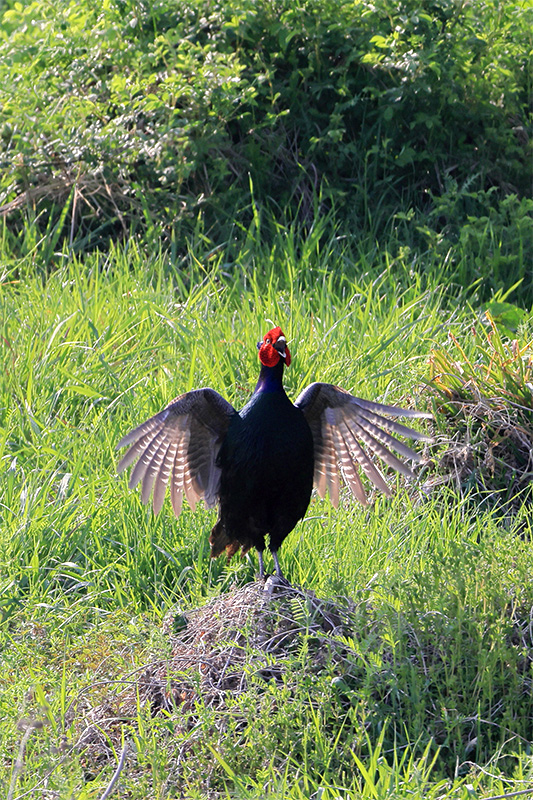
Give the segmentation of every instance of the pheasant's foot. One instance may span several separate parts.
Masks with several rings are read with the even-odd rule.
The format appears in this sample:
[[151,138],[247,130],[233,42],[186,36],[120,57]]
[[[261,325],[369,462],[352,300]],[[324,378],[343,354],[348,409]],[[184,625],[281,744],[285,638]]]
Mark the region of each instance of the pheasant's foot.
[[278,590],[283,589],[292,588],[290,583],[283,576],[279,576],[274,574],[275,575],[269,575],[266,579],[264,587],[264,591],[265,597],[270,598]]

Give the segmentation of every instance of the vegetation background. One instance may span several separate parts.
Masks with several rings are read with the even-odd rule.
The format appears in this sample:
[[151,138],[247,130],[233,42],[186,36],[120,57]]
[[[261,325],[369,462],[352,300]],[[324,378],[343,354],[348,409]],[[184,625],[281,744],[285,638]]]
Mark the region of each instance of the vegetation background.
[[533,4],[522,2],[286,0],[208,0],[7,2],[0,11],[0,276],[2,373],[0,377],[0,640],[3,667],[0,677],[0,782],[9,797],[100,798],[116,765],[117,742],[109,738],[107,756],[80,745],[80,737],[100,707],[145,664],[169,651],[160,620],[178,603],[185,611],[254,578],[254,561],[209,562],[206,539],[214,513],[185,511],[177,525],[167,504],[156,520],[115,475],[115,442],[128,430],[184,390],[210,384],[238,407],[249,397],[257,370],[255,342],[272,320],[293,340],[287,388],[292,397],[312,379],[331,381],[359,395],[433,409],[435,442],[417,482],[364,510],[346,501],[335,515],[328,501],[313,500],[308,517],[283,545],[283,567],[290,580],[326,597],[352,599],[351,661],[311,670],[306,637],[285,664],[282,685],[256,683],[221,714],[199,701],[187,724],[181,709],[154,716],[141,704],[119,730],[134,746],[115,792],[122,797],[467,798],[530,789],[533,783],[531,520],[533,229],[532,86]]

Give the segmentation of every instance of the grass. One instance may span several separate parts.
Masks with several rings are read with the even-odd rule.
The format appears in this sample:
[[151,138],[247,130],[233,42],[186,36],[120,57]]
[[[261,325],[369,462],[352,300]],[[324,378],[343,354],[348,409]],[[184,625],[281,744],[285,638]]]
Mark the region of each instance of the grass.
[[[268,246],[262,244],[257,220],[240,249],[217,248],[199,236],[178,266],[169,254],[146,254],[137,242],[80,260],[63,251],[41,271],[39,248],[3,272],[0,295],[2,328],[0,511],[0,643],[3,667],[0,677],[0,785],[9,796],[100,798],[115,767],[115,758],[100,759],[76,743],[93,707],[110,699],[118,682],[169,649],[160,631],[162,617],[176,604],[186,610],[255,577],[255,559],[210,561],[207,538],[215,512],[186,509],[176,524],[168,501],[157,519],[115,473],[115,444],[124,433],[183,391],[208,384],[240,408],[253,389],[257,373],[256,342],[271,322],[281,324],[291,343],[293,362],[285,377],[290,397],[315,379],[336,383],[360,396],[431,408],[431,395],[426,391],[431,350],[447,345],[449,331],[457,336],[473,322],[469,304],[457,301],[429,254],[426,272],[389,256],[386,245],[364,249],[316,228],[304,238],[281,228]],[[280,558],[288,579],[326,597],[351,597],[359,634],[346,644],[355,655],[342,674],[330,663],[315,675],[308,672],[305,651],[295,654],[281,686],[266,685],[235,701],[222,729],[213,710],[197,704],[194,726],[188,728],[179,712],[154,717],[139,703],[135,719],[122,725],[130,750],[116,796],[135,798],[397,798],[478,798],[531,787],[533,779],[531,673],[531,522],[524,510],[510,522],[446,490],[429,492],[422,480],[364,509],[345,500],[336,513],[327,501],[313,500],[306,518],[284,543]],[[14,767],[24,738],[23,768]],[[195,758],[182,758],[188,746]]]

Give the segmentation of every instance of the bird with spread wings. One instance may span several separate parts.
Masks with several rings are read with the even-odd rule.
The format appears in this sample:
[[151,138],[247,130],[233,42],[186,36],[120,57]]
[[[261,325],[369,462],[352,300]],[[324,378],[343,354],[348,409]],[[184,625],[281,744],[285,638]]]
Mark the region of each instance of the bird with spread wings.
[[168,486],[174,514],[179,518],[184,495],[193,511],[199,499],[209,508],[219,504],[219,517],[210,535],[211,555],[215,557],[225,552],[229,560],[240,548],[243,554],[255,546],[258,552],[260,577],[264,577],[263,554],[267,536],[277,575],[282,578],[277,552],[282,542],[306,513],[314,485],[322,498],[328,492],[334,507],[338,505],[341,482],[345,482],[359,503],[368,503],[360,473],[386,495],[392,494],[375,456],[391,469],[409,477],[413,474],[405,460],[420,461],[420,455],[395,437],[426,441],[431,438],[398,422],[397,418],[430,418],[431,414],[363,400],[332,384],[317,382],[310,384],[292,404],[282,384],[283,370],[291,364],[291,355],[281,328],[275,326],[258,344],[260,375],[252,397],[240,412],[211,388],[198,389],[178,396],[164,409],[124,436],[116,447],[129,447],[118,466],[118,473],[134,464],[129,483],[130,489],[142,482],[141,499],[146,504],[152,494],[153,509],[156,514],[161,510]]

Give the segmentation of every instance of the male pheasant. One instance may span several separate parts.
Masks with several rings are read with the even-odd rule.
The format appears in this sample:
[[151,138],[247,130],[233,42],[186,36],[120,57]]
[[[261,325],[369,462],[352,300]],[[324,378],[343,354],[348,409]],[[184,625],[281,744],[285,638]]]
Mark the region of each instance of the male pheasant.
[[328,489],[333,506],[338,506],[340,481],[344,480],[356,498],[364,505],[368,501],[359,475],[359,466],[373,484],[389,496],[391,492],[381,472],[363,449],[363,445],[393,469],[410,477],[411,469],[388,448],[393,449],[405,458],[420,461],[419,455],[394,437],[391,433],[418,440],[429,440],[427,436],[395,421],[389,417],[432,417],[428,414],[362,400],[331,384],[316,382],[309,385],[293,404],[286,395],[282,381],[284,367],[291,364],[291,356],[281,327],[274,327],[258,344],[261,369],[253,395],[240,413],[213,389],[203,388],[180,395],[165,408],[122,438],[116,447],[131,445],[117,467],[119,473],[136,461],[129,483],[130,489],[142,481],[141,499],[145,504],[153,491],[153,508],[155,515],[160,511],[168,484],[175,516],[179,517],[184,493],[193,511],[199,498],[210,508],[219,502],[219,517],[210,535],[211,556],[216,557],[225,551],[229,560],[240,548],[244,554],[254,547],[258,550],[260,577],[264,577],[263,553],[267,533],[277,575],[282,577],[277,553],[281,543],[305,514],[310,501],[313,484],[322,498]]

